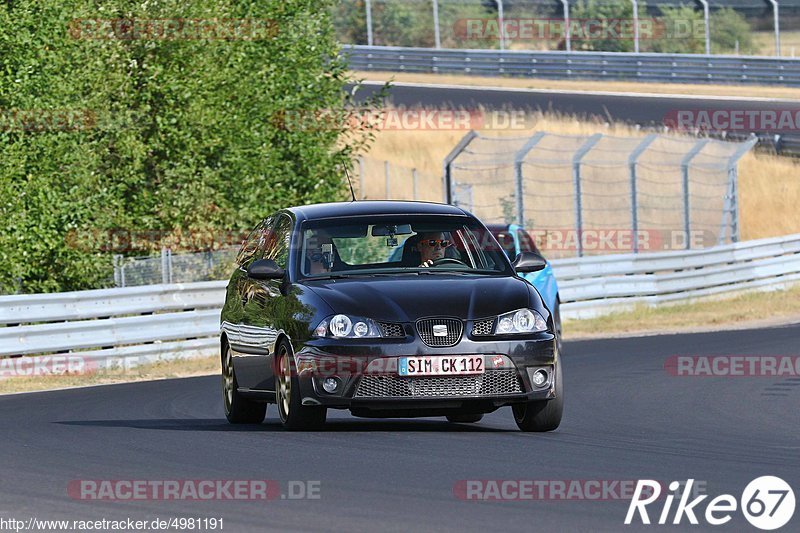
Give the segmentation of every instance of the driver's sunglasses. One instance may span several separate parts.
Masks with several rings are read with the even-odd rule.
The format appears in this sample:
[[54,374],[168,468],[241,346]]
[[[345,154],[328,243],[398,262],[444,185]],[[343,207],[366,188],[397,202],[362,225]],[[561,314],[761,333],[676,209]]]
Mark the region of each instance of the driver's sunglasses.
[[447,240],[430,240],[428,241],[422,241],[424,242],[429,246],[432,248],[437,246],[441,248],[445,248],[449,246],[451,241]]

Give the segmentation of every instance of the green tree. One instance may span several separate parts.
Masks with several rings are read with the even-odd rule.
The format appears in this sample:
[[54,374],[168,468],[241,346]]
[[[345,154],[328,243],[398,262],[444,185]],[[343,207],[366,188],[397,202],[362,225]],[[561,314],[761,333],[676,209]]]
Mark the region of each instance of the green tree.
[[657,30],[649,47],[650,51],[661,53],[672,53],[676,54],[687,53],[703,53],[705,48],[703,32],[703,14],[690,5],[685,5],[678,7],[660,7],[661,15],[658,19]]
[[[344,199],[346,190],[341,164],[364,140],[341,123],[329,123],[323,128],[291,129],[275,119],[287,110],[342,109],[348,102],[344,87],[350,80],[338,50],[330,15],[333,0],[284,0],[276,3],[253,0],[164,0],[145,2],[129,0],[17,0],[0,4],[0,217],[0,292],[13,292],[19,279],[26,292],[86,289],[111,282],[111,258],[105,251],[71,246],[72,235],[111,228],[170,231],[236,230],[249,227],[281,206]],[[186,38],[190,32],[173,39],[133,38],[122,31],[102,39],[85,38],[79,19],[184,19],[269,21],[273,31],[257,33],[257,38]],[[87,120],[73,128],[55,124],[52,118],[61,111],[86,111]],[[34,116],[19,120],[20,113]]]
[[[574,50],[606,51],[611,52],[630,52],[634,50],[633,31],[622,30],[622,32],[617,31],[620,27],[618,23],[632,23],[633,15],[633,7],[631,2],[625,2],[601,0],[580,0],[570,12],[571,18],[574,22],[572,32],[572,46]],[[614,21],[615,25],[606,30],[599,31],[597,36],[588,33],[591,26],[586,23],[590,20]],[[645,11],[644,1],[639,7],[639,15],[643,18]]]
[[758,53],[757,47],[752,37],[752,29],[744,16],[730,8],[722,8],[712,13],[710,17],[710,28],[712,48],[712,53],[733,53],[737,48],[737,42],[739,52],[745,54]]

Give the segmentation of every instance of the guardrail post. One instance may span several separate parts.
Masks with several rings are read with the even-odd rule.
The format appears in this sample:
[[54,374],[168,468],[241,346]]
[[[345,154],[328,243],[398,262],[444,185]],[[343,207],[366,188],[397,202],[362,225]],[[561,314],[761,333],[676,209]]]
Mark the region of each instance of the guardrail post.
[[162,284],[165,284],[169,283],[168,265],[167,254],[167,249],[162,247],[161,252],[161,264]]
[[546,132],[536,132],[515,155],[514,163],[516,192],[517,224],[523,228],[525,227],[524,206],[524,190],[522,166],[525,158],[530,151],[540,140],[546,136]]
[[711,55],[710,42],[710,22],[709,5],[708,0],[699,0],[703,7],[704,15],[705,37],[705,53],[708,57]]
[[446,157],[443,163],[443,190],[444,202],[448,204],[452,204],[453,196],[452,170],[451,167],[452,163],[478,135],[474,130],[470,130]]
[[413,199],[415,202],[418,198],[417,197],[417,186],[418,178],[417,169],[413,167],[412,172],[412,189]]
[[598,133],[589,137],[585,143],[576,151],[573,157],[573,174],[575,194],[576,225],[577,235],[577,249],[578,257],[582,257],[583,253],[582,232],[583,228],[582,211],[581,174],[580,175],[581,166],[581,162],[584,156],[602,139],[603,135]]
[[500,30],[500,50],[503,51],[505,50],[505,37],[504,14],[504,9],[503,0],[494,0],[497,6],[498,10],[498,19]]
[[639,27],[638,4],[638,0],[631,0],[633,5],[633,12],[634,34],[634,52],[638,54],[640,51],[640,31]]
[[561,0],[564,12],[565,38],[565,48],[567,52],[571,52],[571,41],[570,18],[570,13],[569,0]]
[[684,221],[685,245],[686,250],[691,248],[691,223],[690,202],[689,179],[689,167],[691,162],[702,150],[710,141],[706,138],[697,142],[687,154],[683,158],[681,162]]
[[638,209],[637,186],[637,169],[638,159],[645,150],[658,138],[658,134],[650,134],[633,150],[629,157],[630,182],[631,200],[631,212],[633,244],[633,253],[638,253]]
[[367,36],[368,46],[374,46],[373,37],[373,30],[372,13],[372,9],[371,0],[366,0],[365,4],[366,12],[366,16]]
[[776,57],[781,57],[781,49],[780,26],[780,22],[779,5],[778,0],[769,0],[772,5],[773,9],[774,21],[775,43],[776,51]]
[[719,242],[724,245],[725,219],[727,213],[730,218],[731,238],[732,242],[738,242],[740,238],[739,211],[738,184],[738,161],[758,143],[758,138],[753,134],[749,140],[741,144],[728,160],[729,187],[726,202],[727,210],[723,214],[723,219]]
[[121,255],[115,254],[113,257],[114,279],[114,283],[116,287],[120,287],[120,269]]
[[170,248],[167,248],[167,256],[168,276],[168,280],[170,284],[173,283],[173,270],[172,253]]
[[440,27],[438,4],[438,0],[432,0],[433,6],[434,31],[435,43],[435,48],[440,50],[441,46]]

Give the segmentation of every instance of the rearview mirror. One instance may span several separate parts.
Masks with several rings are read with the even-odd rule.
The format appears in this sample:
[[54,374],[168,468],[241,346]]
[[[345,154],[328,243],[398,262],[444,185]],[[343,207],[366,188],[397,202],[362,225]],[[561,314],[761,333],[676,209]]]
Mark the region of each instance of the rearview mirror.
[[527,273],[541,271],[547,266],[547,262],[540,254],[533,252],[521,252],[516,257],[512,265],[517,273]]
[[400,224],[396,225],[389,225],[373,226],[371,234],[376,237],[385,236],[404,235],[411,234],[412,230],[410,224]]
[[284,277],[285,272],[273,259],[261,259],[255,261],[248,266],[247,271],[248,277],[259,280],[280,279]]

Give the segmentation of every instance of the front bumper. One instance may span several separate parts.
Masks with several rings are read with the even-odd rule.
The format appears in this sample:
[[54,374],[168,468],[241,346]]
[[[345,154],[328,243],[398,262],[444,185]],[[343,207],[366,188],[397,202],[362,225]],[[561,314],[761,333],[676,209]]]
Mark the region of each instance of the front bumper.
[[[328,339],[314,339],[300,348],[295,356],[302,403],[350,410],[362,416],[433,416],[455,412],[490,412],[502,406],[534,400],[547,400],[555,398],[556,355],[555,337],[547,332],[524,339],[477,341],[465,338],[456,346],[448,348],[431,348],[414,339],[375,339],[356,341],[339,341]],[[477,375],[457,376],[404,377],[397,372],[399,358],[409,356],[483,356],[485,372]],[[550,378],[544,385],[537,386],[532,383],[532,374],[539,369],[545,370]],[[337,389],[329,393],[321,387],[326,377],[337,380]]]

